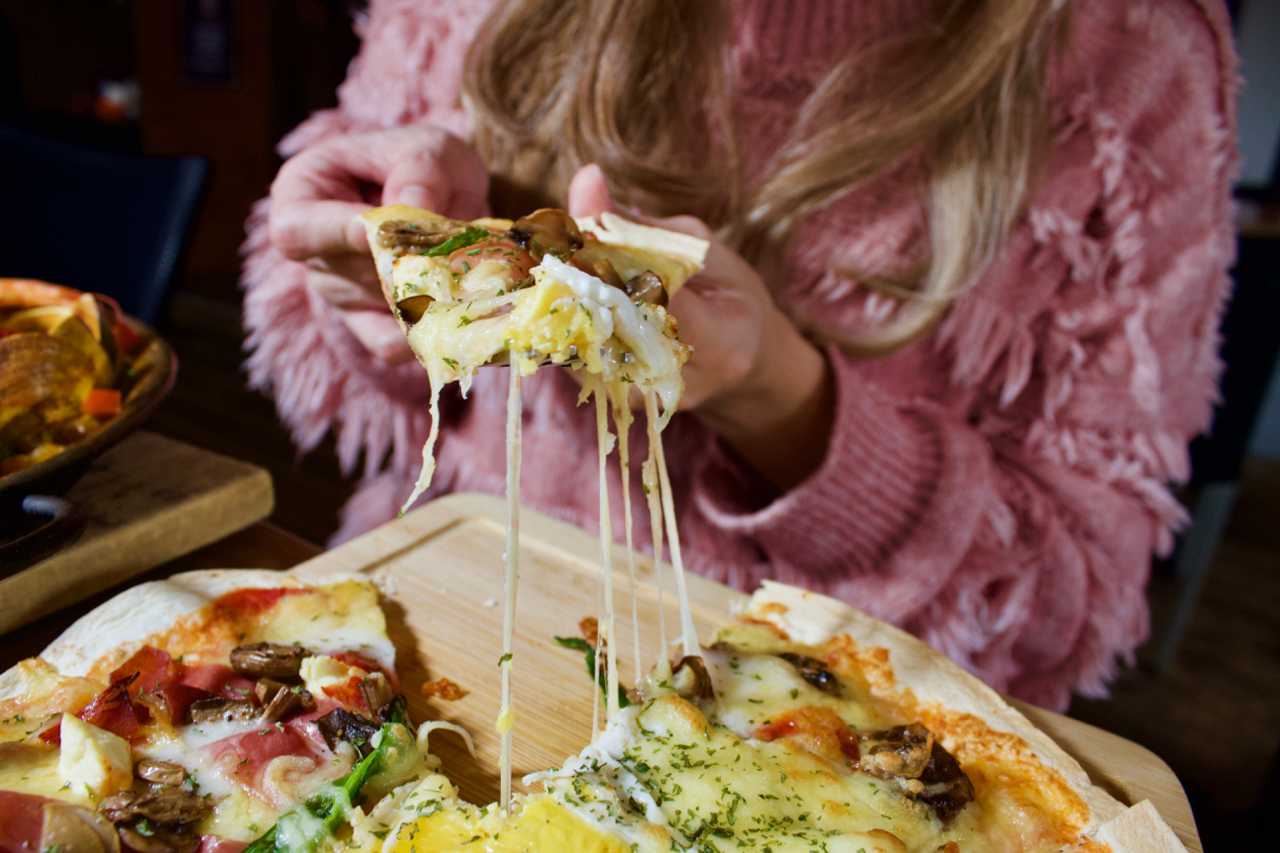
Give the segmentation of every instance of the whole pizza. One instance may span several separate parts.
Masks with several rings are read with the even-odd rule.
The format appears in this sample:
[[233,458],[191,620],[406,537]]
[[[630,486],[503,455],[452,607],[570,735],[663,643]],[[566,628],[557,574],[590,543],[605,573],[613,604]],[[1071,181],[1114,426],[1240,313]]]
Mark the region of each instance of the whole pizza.
[[1091,783],[1078,764],[991,691],[916,639],[829,598],[770,583],[699,654],[661,662],[593,741],[558,766],[525,779],[543,792],[514,796],[510,809],[462,802],[429,750],[429,734],[451,724],[408,719],[377,589],[357,576],[307,583],[274,572],[220,571],[187,574],[133,588],[80,620],[42,654],[0,675],[0,849],[18,851],[180,853],[253,851],[652,851],[809,850],[863,853],[1183,849],[1148,802],[1127,809]]

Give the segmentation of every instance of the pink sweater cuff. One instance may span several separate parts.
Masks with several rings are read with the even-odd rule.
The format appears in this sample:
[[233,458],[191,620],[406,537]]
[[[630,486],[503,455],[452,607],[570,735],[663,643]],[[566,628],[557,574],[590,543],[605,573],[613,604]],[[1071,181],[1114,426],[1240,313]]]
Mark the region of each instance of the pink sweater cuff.
[[864,380],[854,363],[833,348],[827,353],[836,379],[836,416],[825,459],[818,470],[801,484],[759,508],[760,478],[719,443],[696,477],[695,494],[698,508],[710,522],[726,531],[753,539],[771,557],[787,562],[793,554],[805,554],[805,572],[826,576],[862,574],[885,562],[909,536],[928,506],[941,466],[941,446],[930,424]]

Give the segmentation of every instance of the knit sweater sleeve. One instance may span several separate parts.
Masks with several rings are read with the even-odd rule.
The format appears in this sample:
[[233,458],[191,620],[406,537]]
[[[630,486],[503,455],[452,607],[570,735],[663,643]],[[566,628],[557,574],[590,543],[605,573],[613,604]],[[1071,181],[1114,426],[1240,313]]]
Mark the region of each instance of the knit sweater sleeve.
[[[820,589],[909,628],[997,687],[1049,707],[1065,708],[1072,691],[1100,696],[1119,659],[1130,655],[1148,630],[1144,590],[1152,551],[1167,551],[1185,514],[1165,485],[1189,476],[1187,442],[1209,424],[1219,368],[1217,329],[1233,253],[1229,191],[1233,168],[1234,58],[1221,5],[1164,0],[1148,4],[1081,3],[1068,55],[1055,79],[1061,129],[1047,174],[1026,220],[974,290],[959,299],[932,337],[886,359],[859,363],[830,350],[837,386],[837,415],[826,460],[806,482],[760,509],[748,500],[740,465],[727,452],[712,456],[695,482],[697,511],[728,536],[748,540],[761,555],[758,573]],[[947,374],[897,381],[928,366]]]
[[[389,365],[372,356],[348,331],[335,310],[307,286],[304,265],[285,258],[270,245],[267,235],[270,200],[265,198],[256,204],[247,224],[242,285],[245,291],[243,319],[251,352],[246,364],[250,386],[270,393],[300,452],[308,452],[333,428],[342,472],[350,474],[363,454],[365,482],[374,479],[383,465],[404,479],[415,466],[430,420],[425,414],[428,389],[425,375],[417,364]],[[411,0],[375,0],[355,24],[363,44],[338,92],[340,105],[314,114],[284,138],[278,149],[285,158],[333,137],[394,127],[428,121],[461,135],[466,119],[460,105],[461,75],[465,54],[490,4],[445,0],[425,5]],[[381,488],[348,505],[339,539],[368,527],[368,519],[394,516],[396,488]],[[441,471],[433,494],[448,488],[449,471]],[[453,419],[456,408],[446,398],[443,416]],[[365,506],[376,492],[378,506]]]

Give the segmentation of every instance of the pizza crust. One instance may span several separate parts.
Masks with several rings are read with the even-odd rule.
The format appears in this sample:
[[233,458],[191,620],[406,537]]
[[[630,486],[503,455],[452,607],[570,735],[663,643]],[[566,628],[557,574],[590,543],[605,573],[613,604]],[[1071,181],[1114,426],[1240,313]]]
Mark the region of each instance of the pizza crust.
[[[41,653],[40,658],[53,667],[62,677],[84,677],[90,675],[99,661],[108,656],[131,655],[145,644],[146,639],[173,627],[181,617],[194,612],[222,595],[239,589],[319,586],[344,580],[365,580],[354,575],[338,574],[301,582],[294,576],[271,570],[222,569],[183,573],[164,580],[149,582],[127,589],[76,621]],[[22,667],[15,667],[0,674],[0,701],[17,697],[26,690]]]
[[665,277],[668,296],[674,295],[687,280],[702,269],[709,246],[708,241],[689,235],[637,223],[609,212],[603,212],[596,218],[579,218],[575,220],[582,232],[594,234],[603,244],[636,250],[639,256],[638,265],[648,267]]
[[908,691],[918,704],[936,703],[951,711],[976,717],[994,730],[1019,736],[1030,748],[1043,765],[1059,773],[1090,808],[1090,820],[1085,834],[1108,843],[1116,853],[1185,853],[1185,847],[1147,800],[1129,809],[1093,784],[1079,763],[989,687],[942,654],[908,633],[867,615],[835,599],[767,579],[735,615],[775,625],[795,641],[808,645],[819,645],[844,634],[860,645],[888,650],[892,681],[873,681],[873,690],[893,699]]
[[1148,800],[1144,800],[1100,826],[1096,837],[1111,846],[1112,850],[1133,853],[1165,853],[1169,851],[1185,851],[1185,847],[1175,833],[1161,817],[1153,804]]

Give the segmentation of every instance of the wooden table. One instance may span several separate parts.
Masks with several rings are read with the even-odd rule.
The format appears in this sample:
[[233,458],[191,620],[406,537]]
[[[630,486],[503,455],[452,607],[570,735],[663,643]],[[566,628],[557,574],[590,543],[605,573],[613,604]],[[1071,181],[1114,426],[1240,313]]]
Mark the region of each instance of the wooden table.
[[103,454],[65,495],[89,516],[85,533],[68,549],[21,572],[0,578],[0,632],[7,632],[109,588],[117,588],[153,568],[215,542],[268,517],[274,507],[274,490],[269,472],[257,466],[141,429]]
[[[427,580],[417,572],[420,566],[447,562],[452,553],[500,552],[501,502],[486,496],[457,496],[439,501],[329,553],[268,523],[261,523],[138,577],[130,583],[159,579],[181,571],[209,568],[254,568],[287,569],[319,556],[298,570],[301,577],[347,571],[380,573],[397,584],[426,584],[415,593],[413,613],[394,602],[388,625],[393,641],[409,649],[401,673],[407,684],[425,678],[427,665],[436,678],[439,665],[454,664],[467,671],[471,664],[462,658],[476,649],[457,647],[457,631],[435,631],[433,637],[407,631],[406,623],[427,617],[423,613],[436,609],[430,619],[460,618],[444,602],[458,600],[461,590],[453,585],[471,582],[490,590],[493,578],[451,576],[450,596],[438,596],[440,580]],[[1177,777],[1159,757],[1139,745],[1073,719],[1014,701],[1014,705],[1076,758],[1094,781],[1126,805],[1150,798],[1191,853],[1202,853],[1193,815]],[[522,523],[522,554],[531,547],[527,562],[566,566],[575,561],[586,566],[594,561],[592,538],[579,529],[528,512]],[[25,629],[0,639],[0,667],[6,668],[19,660],[37,653],[73,621],[116,592],[117,588],[36,621]],[[464,616],[470,624],[466,646],[474,646],[476,637],[490,632],[474,622],[495,619],[493,602],[485,602],[482,612]],[[711,583],[694,578],[702,591],[693,596],[696,610],[723,612],[724,600],[709,600]],[[464,769],[460,777],[464,795],[479,795]],[[409,691],[411,710],[421,713],[418,691]],[[446,766],[455,767],[447,741],[443,744]],[[576,675],[581,663],[569,659],[566,672]],[[426,642],[443,641],[449,649],[423,648]],[[481,753],[485,753],[484,734],[475,728]],[[471,684],[473,693],[484,693],[482,686]],[[398,563],[408,574],[394,575]],[[496,657],[487,647],[477,654]]]
[[72,605],[45,616],[5,635],[0,635],[0,672],[21,660],[36,655],[77,619],[125,589],[146,581],[162,579],[181,572],[215,568],[263,568],[279,570],[289,569],[323,552],[321,548],[268,522],[259,522],[212,544],[145,572]]

